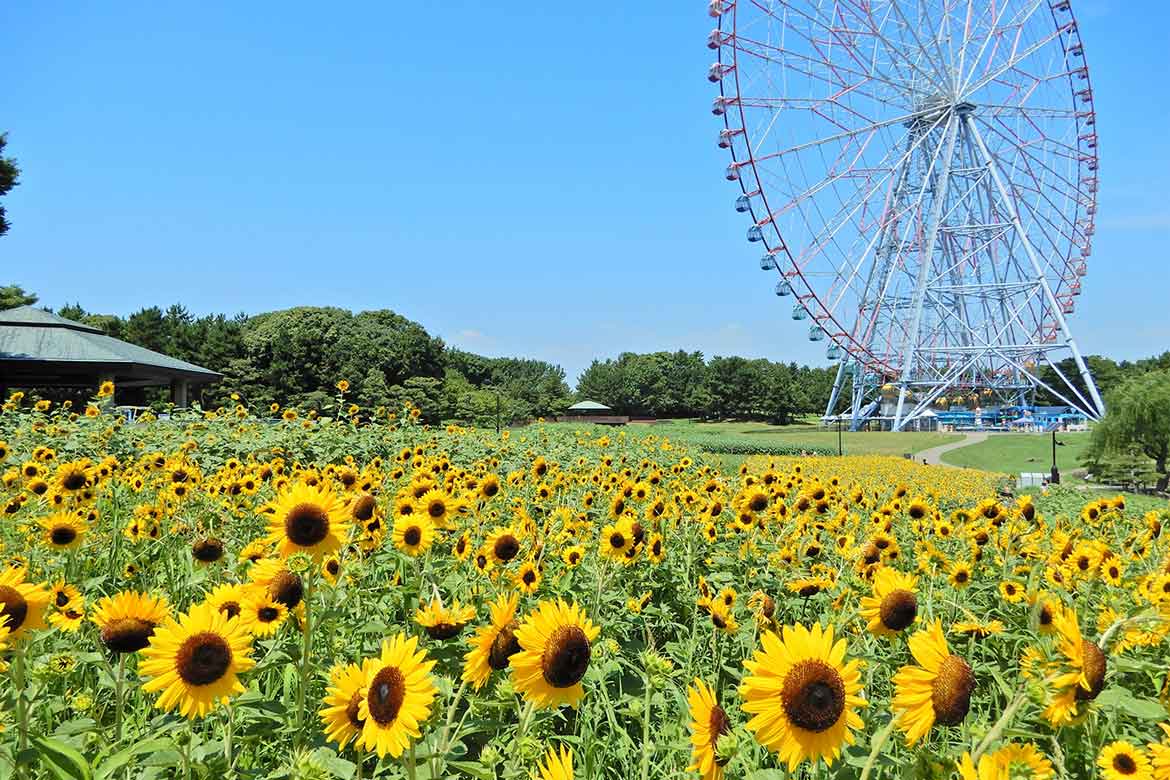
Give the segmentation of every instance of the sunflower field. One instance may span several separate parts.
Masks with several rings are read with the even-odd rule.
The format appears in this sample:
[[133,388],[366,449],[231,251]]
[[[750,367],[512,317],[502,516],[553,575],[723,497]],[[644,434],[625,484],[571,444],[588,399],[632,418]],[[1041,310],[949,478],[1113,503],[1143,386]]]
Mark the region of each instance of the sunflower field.
[[0,413],[0,680],[0,778],[478,778],[482,780],[882,778],[1170,780],[1170,530],[1170,506],[1138,512],[1120,496],[1077,503],[1009,494],[995,475],[880,457],[754,457],[735,471],[662,436],[541,424],[502,433],[420,424],[418,410],[362,410],[347,402],[344,380],[332,405],[317,412],[236,407],[128,422],[109,408],[107,386],[83,409],[11,395]]

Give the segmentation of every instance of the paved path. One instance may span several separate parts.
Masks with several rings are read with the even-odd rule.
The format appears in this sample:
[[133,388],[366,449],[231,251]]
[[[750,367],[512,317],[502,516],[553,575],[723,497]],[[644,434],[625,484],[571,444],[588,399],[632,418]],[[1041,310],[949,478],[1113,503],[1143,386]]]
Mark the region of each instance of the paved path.
[[940,457],[946,452],[979,443],[986,440],[990,434],[983,432],[965,433],[962,440],[934,447],[915,454],[915,459],[920,462],[924,460],[928,465],[949,465],[942,462]]

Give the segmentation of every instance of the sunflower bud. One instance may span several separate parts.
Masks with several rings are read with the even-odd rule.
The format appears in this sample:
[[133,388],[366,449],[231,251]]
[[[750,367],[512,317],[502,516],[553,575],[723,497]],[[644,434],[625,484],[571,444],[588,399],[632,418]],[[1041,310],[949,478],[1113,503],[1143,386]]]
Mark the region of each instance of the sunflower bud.
[[312,557],[305,553],[297,552],[289,556],[286,560],[286,566],[290,572],[303,576],[305,576],[314,569]]
[[739,744],[739,738],[734,730],[719,736],[716,745],[716,763],[720,766],[725,766],[734,758],[738,750]]
[[526,736],[519,740],[517,746],[519,755],[524,763],[531,763],[537,760],[543,754],[543,747],[539,740],[529,736]]
[[489,768],[494,768],[502,759],[500,752],[495,746],[488,744],[481,751],[479,759],[480,763]]

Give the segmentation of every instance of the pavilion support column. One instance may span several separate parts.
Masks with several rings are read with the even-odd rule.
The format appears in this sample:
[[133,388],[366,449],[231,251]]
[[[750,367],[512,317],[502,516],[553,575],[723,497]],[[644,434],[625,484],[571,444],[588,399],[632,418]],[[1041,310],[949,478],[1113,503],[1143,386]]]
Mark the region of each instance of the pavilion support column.
[[171,381],[171,392],[172,402],[176,408],[186,408],[188,405],[189,385],[189,381],[185,379],[176,379]]

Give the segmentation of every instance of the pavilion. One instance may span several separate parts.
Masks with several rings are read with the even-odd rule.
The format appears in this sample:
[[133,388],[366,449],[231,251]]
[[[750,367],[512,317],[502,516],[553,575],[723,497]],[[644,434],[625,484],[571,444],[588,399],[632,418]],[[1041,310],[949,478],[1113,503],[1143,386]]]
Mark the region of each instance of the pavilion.
[[113,381],[118,388],[169,386],[173,404],[180,408],[187,407],[192,386],[220,381],[220,373],[107,336],[98,329],[31,306],[21,306],[0,312],[0,397],[7,397],[9,387],[78,388],[97,388],[103,381]]

